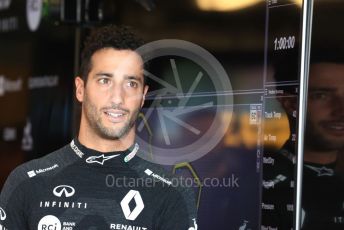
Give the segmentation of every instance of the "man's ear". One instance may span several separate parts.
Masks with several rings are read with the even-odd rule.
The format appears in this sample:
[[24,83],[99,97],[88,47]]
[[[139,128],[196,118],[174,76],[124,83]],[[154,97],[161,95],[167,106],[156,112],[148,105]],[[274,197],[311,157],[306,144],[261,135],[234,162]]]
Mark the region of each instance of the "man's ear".
[[79,102],[83,102],[85,88],[84,81],[81,77],[77,76],[75,79],[76,95],[76,97]]
[[141,109],[143,107],[145,99],[145,97],[148,91],[149,87],[148,85],[145,85],[143,91],[143,98],[141,104]]
[[297,109],[297,99],[296,97],[291,95],[287,95],[286,97],[282,97],[278,98],[278,100],[288,115],[293,117],[295,116],[295,112]]

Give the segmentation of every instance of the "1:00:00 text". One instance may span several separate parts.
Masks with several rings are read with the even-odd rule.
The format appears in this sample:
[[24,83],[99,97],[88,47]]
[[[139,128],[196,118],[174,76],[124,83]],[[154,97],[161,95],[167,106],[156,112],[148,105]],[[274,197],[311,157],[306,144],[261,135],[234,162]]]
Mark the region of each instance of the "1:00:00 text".
[[275,38],[274,43],[274,50],[278,50],[293,49],[295,45],[295,36],[288,36],[290,37],[285,37]]

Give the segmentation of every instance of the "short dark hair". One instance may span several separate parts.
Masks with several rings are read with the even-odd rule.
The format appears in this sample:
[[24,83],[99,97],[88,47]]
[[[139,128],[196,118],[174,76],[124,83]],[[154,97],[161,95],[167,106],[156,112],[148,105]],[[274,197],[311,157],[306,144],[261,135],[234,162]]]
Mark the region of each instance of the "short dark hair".
[[[300,57],[301,53],[297,46],[297,48],[284,55],[274,63],[275,70],[274,77],[277,82],[289,80],[298,80],[299,76],[300,62]],[[326,48],[312,47],[310,57],[310,68],[316,64],[323,63],[327,63],[344,64],[344,51],[337,47],[327,47]],[[276,89],[283,89],[289,93],[295,93],[294,89],[291,87],[286,88],[282,85],[278,85]]]
[[93,30],[90,34],[85,41],[83,50],[81,54],[81,64],[79,73],[86,83],[87,77],[92,67],[91,58],[93,54],[99,50],[106,48],[111,48],[121,50],[135,50],[144,44],[144,42],[131,28],[127,26],[122,26],[108,25]]
[[319,49],[321,48],[315,48],[312,50],[311,51],[311,55],[310,64],[325,63],[344,64],[344,50],[338,47],[332,47],[334,48],[326,47],[326,50],[325,48]]

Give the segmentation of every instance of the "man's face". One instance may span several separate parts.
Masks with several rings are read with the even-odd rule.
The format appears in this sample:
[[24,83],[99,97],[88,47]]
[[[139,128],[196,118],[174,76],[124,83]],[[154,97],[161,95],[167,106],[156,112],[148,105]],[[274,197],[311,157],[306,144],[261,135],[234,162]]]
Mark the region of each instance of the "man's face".
[[326,151],[337,150],[344,147],[344,64],[321,63],[311,65],[310,71],[308,104],[306,136],[305,139],[307,147],[314,149],[312,150]]
[[[136,52],[129,50],[116,50],[112,48],[105,48],[94,53],[91,59],[91,69],[88,75],[87,84],[81,78],[76,79],[77,89],[77,97],[82,104],[82,115],[85,119],[84,125],[88,126],[86,130],[93,132],[103,138],[116,140],[126,136],[130,132],[135,132],[135,122],[139,113],[140,108],[143,106],[145,93],[147,93],[148,87],[144,86],[143,69],[143,62],[141,58]],[[77,81],[82,81],[78,90],[78,85]],[[81,93],[78,92],[81,89]]]

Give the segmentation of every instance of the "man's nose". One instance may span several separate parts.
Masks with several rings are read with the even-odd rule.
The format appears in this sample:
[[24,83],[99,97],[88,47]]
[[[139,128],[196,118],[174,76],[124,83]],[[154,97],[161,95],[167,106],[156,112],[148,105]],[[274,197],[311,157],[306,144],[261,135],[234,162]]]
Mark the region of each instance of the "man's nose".
[[343,96],[337,97],[336,98],[333,102],[332,105],[333,107],[332,112],[334,116],[342,116],[340,117],[344,116],[344,94]]
[[118,84],[114,84],[111,89],[111,102],[115,104],[123,104],[124,100],[124,91],[122,86]]

